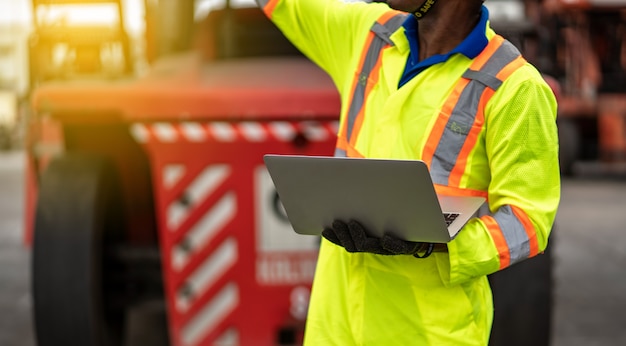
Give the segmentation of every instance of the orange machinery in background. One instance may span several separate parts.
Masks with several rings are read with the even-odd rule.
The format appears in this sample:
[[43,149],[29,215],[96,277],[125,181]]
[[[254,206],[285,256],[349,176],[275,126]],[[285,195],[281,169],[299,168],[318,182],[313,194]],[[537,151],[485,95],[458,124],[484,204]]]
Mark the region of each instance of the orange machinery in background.
[[626,0],[492,0],[485,3],[493,12],[492,22],[497,32],[504,35],[521,49],[527,59],[541,71],[557,95],[559,104],[558,121],[561,150],[560,155],[562,172],[567,175],[579,173],[609,173],[616,172],[622,174],[626,173]]
[[558,79],[561,86],[561,96],[559,102],[559,119],[562,167],[565,173],[574,174],[576,168],[583,170],[594,166],[584,165],[576,166],[576,163],[592,162],[603,172],[613,172],[625,173],[626,155],[626,0],[548,0],[541,3],[534,15],[542,36],[543,69]]

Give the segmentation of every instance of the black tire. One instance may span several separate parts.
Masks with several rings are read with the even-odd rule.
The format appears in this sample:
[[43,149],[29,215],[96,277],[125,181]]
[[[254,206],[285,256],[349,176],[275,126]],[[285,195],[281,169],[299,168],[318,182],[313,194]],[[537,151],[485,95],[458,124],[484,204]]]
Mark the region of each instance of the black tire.
[[558,120],[559,151],[559,158],[561,170],[561,173],[566,176],[572,176],[574,173],[574,163],[578,160],[580,151],[581,140],[579,131],[575,121],[564,118]]
[[97,156],[73,154],[53,160],[41,178],[36,213],[32,260],[32,277],[36,338],[39,346],[92,345],[96,346],[121,345],[124,323],[124,310],[119,302],[120,288],[115,286],[109,274],[117,272],[114,264],[105,257],[109,248],[119,241],[124,231],[119,182],[114,168],[108,160]]
[[516,264],[502,271],[493,274],[489,276],[494,298],[494,321],[489,346],[548,346],[551,342],[551,337],[553,306],[553,272],[554,258],[553,253],[555,236],[554,231],[550,238],[548,247],[543,254]]

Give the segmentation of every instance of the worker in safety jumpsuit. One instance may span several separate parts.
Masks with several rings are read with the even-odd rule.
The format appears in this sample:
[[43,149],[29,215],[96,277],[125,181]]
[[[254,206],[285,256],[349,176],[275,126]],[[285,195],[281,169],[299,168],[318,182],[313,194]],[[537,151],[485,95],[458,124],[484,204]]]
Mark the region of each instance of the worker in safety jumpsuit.
[[524,60],[517,48],[490,29],[487,10],[479,0],[388,0],[387,4],[328,0],[256,0],[264,12],[302,52],[331,76],[341,96],[342,105],[336,155],[363,158],[420,159],[428,163],[437,192],[442,194],[485,196],[489,210],[469,222],[454,240],[443,246],[407,242],[389,236],[370,238],[357,220],[337,220],[324,231],[305,330],[305,345],[488,345],[493,315],[492,295],[486,276],[541,253],[546,247],[560,197],[560,180],[555,96],[536,69]]

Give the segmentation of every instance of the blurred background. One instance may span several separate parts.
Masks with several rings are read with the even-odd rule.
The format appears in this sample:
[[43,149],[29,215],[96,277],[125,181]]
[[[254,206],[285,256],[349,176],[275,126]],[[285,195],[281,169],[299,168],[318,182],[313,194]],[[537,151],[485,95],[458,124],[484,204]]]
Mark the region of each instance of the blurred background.
[[[262,164],[263,153],[332,155],[340,101],[329,78],[304,58],[249,0],[0,0],[0,312],[0,345],[300,345],[318,243],[294,238]],[[548,250],[544,255],[491,276],[497,310],[492,345],[624,345],[626,300],[626,19],[626,0],[487,0],[494,29],[515,44],[542,73],[559,99],[560,158],[563,178],[562,201]]]

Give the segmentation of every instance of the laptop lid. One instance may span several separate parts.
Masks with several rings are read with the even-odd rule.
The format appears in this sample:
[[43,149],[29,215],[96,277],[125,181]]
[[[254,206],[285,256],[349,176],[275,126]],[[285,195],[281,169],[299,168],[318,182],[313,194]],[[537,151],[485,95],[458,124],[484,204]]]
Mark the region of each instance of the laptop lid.
[[[310,235],[320,235],[324,227],[332,224],[333,220],[338,219],[346,221],[353,219],[359,221],[374,236],[380,237],[385,233],[390,233],[403,239],[412,241],[445,243],[453,239],[461,228],[477,211],[486,200],[481,197],[457,197],[447,196],[439,198],[436,193],[426,164],[422,161],[412,160],[368,159],[287,155],[265,155],[264,160],[288,218],[295,232]],[[448,228],[443,212],[459,214]]]

